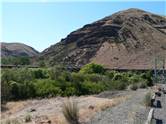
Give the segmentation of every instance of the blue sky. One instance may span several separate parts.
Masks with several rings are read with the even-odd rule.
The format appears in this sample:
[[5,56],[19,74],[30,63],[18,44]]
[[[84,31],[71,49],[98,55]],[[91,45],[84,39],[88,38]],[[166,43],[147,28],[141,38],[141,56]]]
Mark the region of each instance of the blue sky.
[[83,26],[84,25],[92,22],[102,18],[120,10],[131,8],[138,8],[162,15],[166,15],[166,2],[162,1],[152,1],[147,2],[143,1],[131,2],[107,2],[109,1],[101,2],[62,2],[46,2],[46,0],[42,0],[45,2],[29,2],[25,3],[17,2],[12,3],[10,2],[4,2],[1,6],[2,36],[0,40],[4,42],[20,42],[24,43],[33,47],[39,51],[41,51],[53,44],[57,43],[63,38],[64,38],[71,32]]

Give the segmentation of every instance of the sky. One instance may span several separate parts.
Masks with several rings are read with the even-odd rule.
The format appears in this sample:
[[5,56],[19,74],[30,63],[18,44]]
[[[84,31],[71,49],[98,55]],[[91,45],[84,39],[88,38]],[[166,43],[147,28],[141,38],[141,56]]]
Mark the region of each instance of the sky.
[[13,2],[9,1],[5,1],[1,3],[0,8],[1,14],[0,18],[1,22],[1,32],[0,42],[20,42],[31,46],[39,51],[42,51],[50,46],[58,42],[63,38],[64,38],[71,32],[79,28],[80,28],[86,24],[91,23],[106,16],[110,15],[118,11],[123,10],[130,8],[137,8],[152,12],[158,14],[162,15],[166,15],[166,1],[148,1],[150,0],[144,1],[142,0],[134,2],[128,1],[123,0],[123,2],[119,0],[115,1],[104,1],[104,2],[92,0],[91,2],[81,2],[71,1],[73,2],[66,1],[60,2],[56,2],[45,0],[33,2],[20,2],[22,1]]

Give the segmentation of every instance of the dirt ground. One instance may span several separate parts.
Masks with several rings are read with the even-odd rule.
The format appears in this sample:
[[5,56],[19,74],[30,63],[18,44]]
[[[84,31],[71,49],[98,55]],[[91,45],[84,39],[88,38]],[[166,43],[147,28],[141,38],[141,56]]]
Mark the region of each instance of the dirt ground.
[[[37,99],[32,100],[9,102],[6,105],[6,110],[2,111],[1,116],[2,120],[0,121],[5,122],[9,120],[17,120],[22,124],[24,124],[25,123],[25,119],[29,116],[31,117],[31,122],[26,123],[27,124],[67,124],[67,123],[62,113],[62,104],[69,98],[64,97],[57,97],[53,98],[37,100]],[[109,99],[111,98],[102,98],[94,95],[90,95],[88,96],[72,97],[69,99],[71,99],[77,103],[79,110],[79,115],[80,121],[81,123],[85,123],[89,121],[96,113],[102,111],[106,109],[117,105],[125,101],[129,96],[129,95],[122,96],[120,95],[116,97]]]

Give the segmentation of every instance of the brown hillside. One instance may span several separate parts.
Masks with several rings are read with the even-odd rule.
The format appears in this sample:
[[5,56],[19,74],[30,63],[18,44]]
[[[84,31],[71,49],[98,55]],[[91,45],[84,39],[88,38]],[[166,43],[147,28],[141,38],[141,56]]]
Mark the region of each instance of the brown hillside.
[[0,45],[1,49],[1,57],[14,56],[24,56],[33,57],[38,55],[40,53],[33,48],[24,44],[20,43],[6,43],[2,42]]
[[49,65],[53,65],[57,63],[61,63],[69,65],[77,66],[81,66],[88,63],[92,61],[96,63],[102,64],[110,68],[133,68],[131,69],[137,68],[141,69],[148,68],[153,68],[153,61],[156,55],[162,55],[166,54],[166,18],[161,16],[137,9],[129,9],[127,10],[118,12],[110,16],[104,18],[91,24],[88,24],[77,30],[69,34],[66,38],[61,40],[60,42],[50,47],[42,52],[40,57],[44,59]]

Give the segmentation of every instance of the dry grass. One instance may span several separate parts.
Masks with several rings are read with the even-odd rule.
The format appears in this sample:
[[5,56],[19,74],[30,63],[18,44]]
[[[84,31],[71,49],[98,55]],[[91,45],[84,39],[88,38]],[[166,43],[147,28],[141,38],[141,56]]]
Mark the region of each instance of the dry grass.
[[152,106],[151,105],[152,94],[153,93],[149,92],[145,95],[144,100],[145,101],[143,101],[145,106],[148,107]]
[[27,114],[24,118],[24,121],[27,122],[31,122],[32,120],[32,119],[31,115]]
[[0,124],[22,124],[16,119],[9,119],[5,121]]
[[70,124],[79,124],[79,117],[78,112],[79,112],[78,108],[77,103],[73,101],[70,99],[67,100],[67,101],[63,103],[62,110],[64,116],[68,122]]

